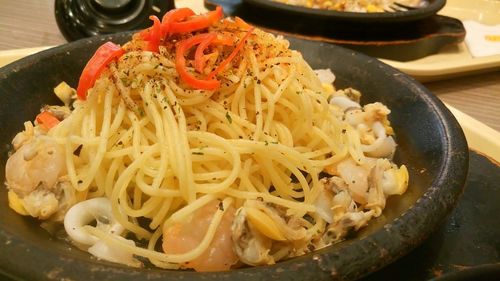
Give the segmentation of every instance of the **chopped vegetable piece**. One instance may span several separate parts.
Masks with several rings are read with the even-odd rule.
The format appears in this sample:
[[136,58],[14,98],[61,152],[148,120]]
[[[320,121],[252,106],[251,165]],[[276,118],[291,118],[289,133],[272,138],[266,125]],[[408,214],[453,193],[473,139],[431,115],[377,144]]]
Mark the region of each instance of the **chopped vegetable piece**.
[[105,67],[114,59],[120,57],[125,51],[119,46],[111,42],[107,42],[100,46],[92,57],[87,63],[81,74],[77,90],[77,94],[80,99],[85,100],[87,95],[87,91],[93,86],[96,80]]
[[54,89],[54,92],[57,97],[67,106],[71,103],[72,97],[74,96],[75,92],[75,90],[69,86],[66,82],[61,82],[61,83],[57,85]]
[[228,57],[213,71],[208,75],[206,79],[211,79],[226,67],[234,58],[239,51],[243,46],[245,42],[251,34],[253,31],[254,27],[251,27],[240,41],[236,47]]
[[22,200],[13,190],[9,190],[8,193],[8,199],[9,207],[19,214],[25,216],[29,215],[25,208]]
[[164,15],[162,19],[161,30],[162,28],[162,36],[164,37],[169,35],[170,31],[170,26],[172,23],[181,21],[185,19],[194,15],[196,14],[189,8],[177,8],[179,9],[175,9],[171,10]]
[[153,15],[148,18],[153,21],[153,25],[149,30],[148,28],[148,33],[147,37],[146,35],[144,36],[148,39],[145,39],[148,43],[146,51],[158,52],[159,50],[159,46],[162,39],[162,31],[161,24],[160,20],[155,16]]
[[209,37],[208,35],[205,40],[201,42],[196,50],[195,55],[195,60],[194,64],[195,68],[198,72],[202,73],[203,70],[205,66],[206,61],[203,59],[204,51],[213,41],[217,36],[215,33],[209,33]]
[[37,115],[36,120],[40,126],[46,130],[48,130],[55,126],[60,122],[53,114],[48,111],[44,111]]
[[215,11],[211,11],[205,14],[193,17],[181,22],[172,22],[170,25],[170,31],[174,33],[182,33],[195,31],[203,29],[208,27],[222,18],[223,16],[222,8],[218,5]]
[[187,71],[186,66],[185,53],[192,47],[200,44],[205,41],[209,40],[209,38],[213,38],[213,34],[209,33],[199,34],[187,39],[180,42],[179,43],[176,50],[176,69],[180,76],[183,81],[194,88],[199,89],[209,90],[213,90],[217,89],[220,85],[220,81],[213,79],[209,79],[203,80],[195,77]]

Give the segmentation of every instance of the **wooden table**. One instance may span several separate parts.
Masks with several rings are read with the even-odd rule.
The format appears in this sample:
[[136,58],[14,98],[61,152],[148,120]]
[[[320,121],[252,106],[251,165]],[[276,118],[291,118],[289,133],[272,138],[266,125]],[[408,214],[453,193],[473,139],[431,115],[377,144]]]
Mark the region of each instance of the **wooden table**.
[[[44,46],[52,46],[67,43],[59,31],[54,16],[54,0],[0,0],[0,50]],[[438,82],[425,83],[425,85],[443,101],[495,129],[500,132],[500,70],[489,73],[452,79]]]

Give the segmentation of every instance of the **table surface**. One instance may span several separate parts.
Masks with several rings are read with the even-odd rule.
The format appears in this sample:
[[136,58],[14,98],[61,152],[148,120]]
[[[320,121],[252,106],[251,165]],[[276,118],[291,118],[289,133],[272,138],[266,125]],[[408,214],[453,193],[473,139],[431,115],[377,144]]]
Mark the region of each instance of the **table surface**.
[[[54,0],[0,0],[0,51],[12,49],[43,46],[52,46],[67,43],[57,27],[54,15]],[[425,83],[427,87],[443,101],[500,132],[500,71],[493,72],[441,81]]]

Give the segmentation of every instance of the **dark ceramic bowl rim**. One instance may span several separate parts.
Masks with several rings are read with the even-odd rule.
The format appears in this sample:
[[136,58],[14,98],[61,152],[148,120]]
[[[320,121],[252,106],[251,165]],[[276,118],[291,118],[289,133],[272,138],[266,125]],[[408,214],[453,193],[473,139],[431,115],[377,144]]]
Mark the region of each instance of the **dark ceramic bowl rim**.
[[248,3],[259,7],[268,9],[276,12],[288,14],[319,18],[335,21],[342,21],[358,23],[380,23],[403,22],[419,20],[433,15],[443,8],[446,3],[446,0],[431,0],[429,4],[424,7],[406,11],[375,13],[344,12],[340,11],[321,9],[316,9],[299,6],[291,5],[271,0],[242,0]]
[[[324,278],[329,275],[332,279],[340,278],[347,280],[356,279],[375,271],[404,255],[428,237],[455,205],[463,189],[468,167],[468,150],[464,135],[457,121],[440,101],[417,81],[389,66],[378,61],[374,62],[379,68],[401,81],[407,82],[412,89],[442,121],[437,128],[444,133],[445,150],[440,169],[427,191],[402,215],[367,237],[353,242],[347,241],[334,250],[323,249],[311,254],[284,261],[272,266],[253,267],[234,270],[228,272],[200,273],[188,271],[171,271],[156,269],[145,269],[139,270],[109,263],[91,260],[82,264],[78,258],[51,259],[49,255],[44,266],[51,265],[69,271],[75,266],[89,276],[95,272],[105,272],[112,280],[133,280],[137,279],[158,280],[169,278],[176,280],[231,280],[235,279],[250,280],[280,279],[280,274],[287,271],[306,271],[311,268],[319,268],[318,272],[309,274],[318,274]],[[120,33],[120,34],[88,38],[47,50],[20,60],[0,69],[0,80],[6,78],[9,73],[36,63],[42,57],[50,57],[56,54],[69,53],[76,47],[89,45],[110,40],[117,40],[127,38],[131,33]],[[0,245],[8,243],[12,248],[14,253],[18,251],[23,252],[29,251],[34,245],[28,243],[7,230],[0,228]],[[9,265],[0,262],[0,273],[16,278],[27,269],[21,268],[12,268],[12,262],[24,263],[22,259],[14,255],[6,257],[2,250],[0,260],[9,260]],[[331,44],[331,47],[348,56],[356,56],[366,61],[375,59]],[[408,226],[417,221],[426,221],[418,232],[408,230]],[[347,253],[354,251],[366,252],[366,258],[360,261]],[[341,277],[337,275],[339,268],[349,263],[354,270],[343,273]],[[434,209],[432,213],[428,212],[429,209]],[[47,275],[39,278],[46,279]],[[383,243],[392,240],[387,244]]]

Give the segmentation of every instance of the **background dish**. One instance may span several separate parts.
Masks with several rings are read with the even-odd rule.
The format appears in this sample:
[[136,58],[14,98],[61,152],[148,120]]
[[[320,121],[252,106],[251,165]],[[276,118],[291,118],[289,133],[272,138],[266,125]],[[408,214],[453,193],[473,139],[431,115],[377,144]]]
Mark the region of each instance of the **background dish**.
[[[378,13],[374,14],[339,12],[339,17],[308,16],[304,14],[291,14],[279,9],[267,9],[250,3],[244,0],[204,0],[206,6],[213,10],[216,5],[221,5],[227,15],[240,17],[246,21],[273,33],[311,40],[332,43],[358,51],[371,56],[399,61],[408,61],[418,59],[436,53],[444,46],[457,44],[465,39],[465,30],[462,22],[454,18],[431,14],[418,20],[394,22],[384,20],[385,14],[390,14],[395,17],[392,13]],[[361,19],[346,20],[341,17],[351,18],[350,16]],[[275,3],[270,0],[255,0],[271,3]],[[369,20],[363,20],[364,17],[374,17]],[[324,10],[324,12],[336,12],[334,11]],[[281,5],[290,6],[282,3],[276,3]],[[316,9],[303,8],[310,10],[318,10]],[[374,20],[381,17],[380,21]],[[293,16],[293,21],[289,20]]]
[[[316,280],[330,280],[332,276],[346,280],[355,279],[374,271],[400,257],[421,243],[441,222],[454,205],[461,193],[467,171],[468,151],[463,134],[455,119],[440,101],[414,80],[392,68],[361,54],[327,44],[291,39],[292,47],[302,51],[307,61],[315,68],[331,67],[337,76],[336,87],[353,86],[364,93],[362,102],[382,101],[392,109],[391,121],[398,135],[399,149],[395,159],[399,163],[408,163],[411,181],[409,191],[403,196],[389,200],[383,216],[374,221],[351,240],[310,254],[271,266],[241,269],[222,273],[204,273],[168,271],[155,269],[134,269],[91,259],[88,254],[70,246],[67,242],[52,237],[33,220],[15,215],[7,206],[5,189],[0,189],[0,269],[8,275],[30,280],[45,279],[101,280],[105,279],[132,280],[137,278],[156,280],[164,279],[181,280],[209,279],[214,280],[260,280],[271,276],[285,280],[296,278]],[[57,102],[52,90],[62,79],[75,86],[83,66],[96,48],[105,41],[125,42],[131,34],[109,36],[86,39],[39,53],[7,66],[0,70],[0,119],[7,120],[2,137],[0,179],[4,177],[4,168],[10,141],[15,133],[21,129],[23,121],[35,116],[42,104]]]
[[278,13],[303,16],[308,17],[320,17],[326,19],[338,21],[344,21],[360,23],[388,23],[412,21],[418,20],[433,15],[445,5],[446,0],[428,0],[429,4],[427,6],[417,9],[400,12],[368,13],[345,12],[321,9],[315,9],[291,5],[286,4],[269,0],[243,0],[248,3],[263,8],[272,10]]
[[[472,57],[465,43],[463,42],[457,45],[451,45],[443,48],[439,53],[419,59],[406,62],[401,62],[393,60],[384,60],[384,62],[414,77],[420,81],[433,81],[447,79],[455,77],[496,70],[500,70],[500,55],[495,55],[483,57]],[[496,25],[500,24],[500,1],[484,0],[468,1],[470,0],[448,0],[445,6],[438,14],[453,17],[462,20],[473,20],[486,25]]]

